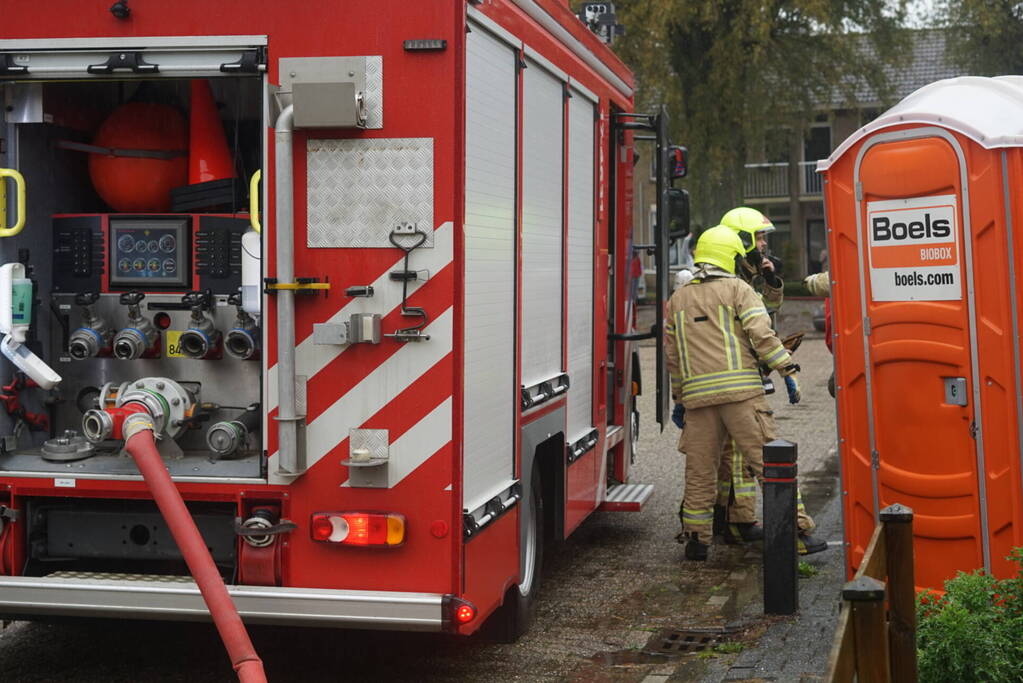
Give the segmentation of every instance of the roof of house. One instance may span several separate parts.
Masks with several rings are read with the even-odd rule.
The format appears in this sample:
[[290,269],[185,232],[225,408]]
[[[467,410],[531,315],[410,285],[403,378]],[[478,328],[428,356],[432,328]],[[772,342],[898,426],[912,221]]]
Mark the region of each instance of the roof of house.
[[[893,67],[885,67],[885,72],[893,86],[892,99],[897,102],[922,87],[936,81],[957,76],[964,75],[963,69],[955,65],[946,53],[946,32],[940,29],[919,29],[908,32],[912,39],[912,43],[906,63]],[[881,104],[881,99],[866,82],[861,81],[856,84],[855,101],[859,107]],[[831,105],[836,108],[847,106],[848,100],[842,91],[837,89],[833,92]],[[862,43],[862,49],[872,51],[873,47],[870,42],[864,39]]]

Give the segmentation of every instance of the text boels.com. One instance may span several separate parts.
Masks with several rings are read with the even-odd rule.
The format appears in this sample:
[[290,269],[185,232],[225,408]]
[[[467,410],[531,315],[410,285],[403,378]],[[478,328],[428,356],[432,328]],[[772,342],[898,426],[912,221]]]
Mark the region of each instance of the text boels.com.
[[914,271],[909,273],[894,273],[894,282],[896,286],[915,286],[938,285],[950,285],[955,284],[955,273],[930,273],[926,274]]

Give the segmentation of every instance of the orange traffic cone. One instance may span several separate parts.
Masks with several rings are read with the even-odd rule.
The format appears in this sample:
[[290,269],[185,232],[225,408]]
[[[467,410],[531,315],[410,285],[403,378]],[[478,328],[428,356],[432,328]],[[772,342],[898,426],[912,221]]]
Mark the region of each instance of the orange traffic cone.
[[188,182],[192,185],[220,179],[229,179],[235,177],[235,171],[223,128],[214,102],[209,84],[205,79],[191,80],[190,145]]

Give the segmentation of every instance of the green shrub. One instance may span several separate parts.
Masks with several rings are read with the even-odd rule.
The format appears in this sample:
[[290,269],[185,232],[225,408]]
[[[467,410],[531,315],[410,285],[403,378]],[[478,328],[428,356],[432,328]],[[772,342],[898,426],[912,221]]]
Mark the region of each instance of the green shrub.
[[945,582],[945,595],[921,594],[917,603],[917,628],[918,666],[920,681],[926,683],[970,681],[1023,682],[1023,562],[1023,549],[1017,548],[1010,557],[1020,567],[1015,578],[999,580],[979,570],[968,574],[961,572],[954,578]]

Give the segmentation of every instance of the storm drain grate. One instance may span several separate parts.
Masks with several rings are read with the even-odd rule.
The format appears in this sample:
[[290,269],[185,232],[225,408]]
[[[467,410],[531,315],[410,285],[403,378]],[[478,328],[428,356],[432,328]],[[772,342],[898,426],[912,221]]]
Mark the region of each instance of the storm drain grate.
[[709,649],[721,643],[725,638],[725,633],[720,631],[706,630],[676,630],[666,629],[655,634],[650,639],[644,649],[645,652],[653,654],[672,655],[695,653]]

